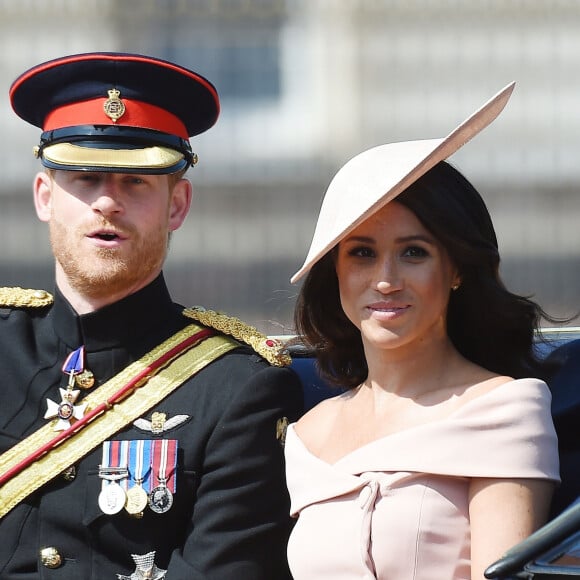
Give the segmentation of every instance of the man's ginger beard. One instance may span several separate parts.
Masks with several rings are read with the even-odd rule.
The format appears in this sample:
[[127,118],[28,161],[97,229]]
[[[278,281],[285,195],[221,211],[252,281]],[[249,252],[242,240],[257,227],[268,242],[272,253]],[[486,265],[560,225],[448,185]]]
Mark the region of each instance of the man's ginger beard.
[[146,239],[141,237],[136,229],[124,227],[123,231],[130,235],[132,245],[130,256],[116,249],[93,247],[89,252],[80,249],[88,246],[82,231],[71,231],[70,227],[56,220],[53,215],[49,225],[50,241],[54,255],[67,278],[70,286],[82,295],[93,298],[105,297],[112,294],[121,293],[138,285],[154,271],[160,270],[166,256],[168,244],[168,236],[166,230],[160,225],[156,235],[149,234]]

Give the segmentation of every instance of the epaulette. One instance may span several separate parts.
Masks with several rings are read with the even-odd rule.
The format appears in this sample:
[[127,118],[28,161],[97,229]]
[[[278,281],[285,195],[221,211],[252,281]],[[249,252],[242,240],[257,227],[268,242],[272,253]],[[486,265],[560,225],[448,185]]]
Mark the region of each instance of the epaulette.
[[49,306],[53,303],[54,299],[51,293],[44,290],[27,289],[19,287],[0,287],[0,307],[21,308],[37,308]]
[[254,327],[245,323],[239,319],[222,313],[196,306],[191,308],[184,309],[183,314],[205,326],[213,328],[248,345],[261,356],[274,366],[287,366],[291,364],[292,360],[288,352],[280,340],[268,337],[260,332]]

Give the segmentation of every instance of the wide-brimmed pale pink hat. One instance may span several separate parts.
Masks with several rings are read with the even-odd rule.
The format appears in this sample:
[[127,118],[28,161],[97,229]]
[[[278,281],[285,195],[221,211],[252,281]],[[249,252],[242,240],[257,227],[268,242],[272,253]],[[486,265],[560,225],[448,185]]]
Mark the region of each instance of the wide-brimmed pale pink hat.
[[381,145],[362,152],[346,163],[333,178],[324,197],[309,252],[303,265],[290,280],[294,283],[304,276],[314,264],[355,228],[402,192],[439,162],[448,158],[492,122],[504,108],[514,89],[516,82],[512,82],[495,95],[444,138],[401,142]]

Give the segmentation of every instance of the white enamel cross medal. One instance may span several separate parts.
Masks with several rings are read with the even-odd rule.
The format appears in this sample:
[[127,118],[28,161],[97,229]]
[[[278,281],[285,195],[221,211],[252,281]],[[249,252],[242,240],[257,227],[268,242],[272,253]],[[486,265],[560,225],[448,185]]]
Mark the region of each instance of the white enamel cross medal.
[[47,409],[44,416],[45,419],[57,419],[54,429],[56,431],[62,431],[68,429],[71,425],[71,421],[75,421],[81,419],[84,415],[87,405],[83,403],[79,405],[74,405],[81,391],[73,389],[75,382],[75,377],[84,372],[84,347],[82,346],[70,354],[65,361],[62,371],[69,376],[68,384],[66,389],[60,388],[61,402],[59,403],[47,398]]
[[86,404],[75,405],[76,400],[81,390],[64,389],[60,387],[61,402],[57,403],[51,399],[47,399],[47,410],[44,416],[45,419],[50,419],[57,418],[58,420],[55,425],[54,431],[62,431],[68,429],[71,425],[71,420],[78,420],[82,418],[86,409]]

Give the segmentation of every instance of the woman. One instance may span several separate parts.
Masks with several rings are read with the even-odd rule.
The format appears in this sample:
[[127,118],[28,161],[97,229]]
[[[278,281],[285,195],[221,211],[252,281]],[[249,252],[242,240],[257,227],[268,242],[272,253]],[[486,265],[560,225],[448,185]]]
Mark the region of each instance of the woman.
[[559,480],[556,438],[551,420],[549,390],[541,379],[546,369],[533,353],[533,335],[544,312],[533,301],[510,293],[500,280],[497,239],[485,204],[471,184],[444,160],[493,120],[504,107],[513,89],[511,84],[444,139],[384,145],[364,152],[343,166],[328,188],[308,257],[293,281],[307,275],[299,296],[295,317],[298,331],[316,351],[321,372],[347,392],[319,404],[288,430],[286,441],[287,477],[296,524],[287,551],[295,580],[319,579],[484,579],[484,568],[545,521],[554,484]]

